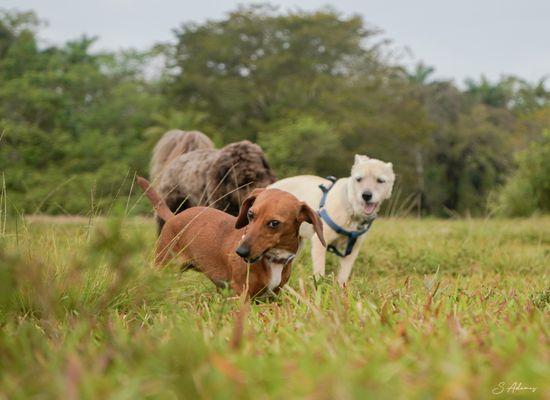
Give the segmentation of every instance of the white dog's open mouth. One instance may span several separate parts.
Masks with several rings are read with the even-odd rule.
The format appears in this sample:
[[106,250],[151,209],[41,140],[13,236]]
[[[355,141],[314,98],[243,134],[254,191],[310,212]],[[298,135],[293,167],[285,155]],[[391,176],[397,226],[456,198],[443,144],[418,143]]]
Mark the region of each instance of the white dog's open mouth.
[[378,205],[378,203],[374,203],[370,202],[365,204],[363,209],[364,209],[365,214],[368,215],[372,214],[376,209]]

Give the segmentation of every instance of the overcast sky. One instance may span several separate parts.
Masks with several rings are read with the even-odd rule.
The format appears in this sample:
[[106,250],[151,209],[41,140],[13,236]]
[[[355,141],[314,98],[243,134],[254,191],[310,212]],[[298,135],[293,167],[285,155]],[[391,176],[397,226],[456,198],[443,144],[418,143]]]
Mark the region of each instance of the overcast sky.
[[[393,40],[393,45],[397,50],[409,48],[412,53],[405,61],[410,65],[419,59],[436,68],[438,77],[452,78],[461,83],[465,77],[479,77],[482,73],[494,80],[504,74],[515,74],[533,81],[550,73],[550,0],[341,0],[330,2],[319,0],[272,0],[271,4],[279,5],[282,10],[297,9],[312,10],[329,4],[345,14],[360,13],[370,25],[383,29],[385,37]],[[145,48],[158,41],[168,41],[173,39],[172,29],[184,22],[219,18],[240,4],[254,3],[251,1],[213,0],[6,0],[0,0],[0,7],[24,10],[32,9],[50,24],[41,30],[41,37],[48,43],[61,43],[84,34],[100,36],[96,49]]]

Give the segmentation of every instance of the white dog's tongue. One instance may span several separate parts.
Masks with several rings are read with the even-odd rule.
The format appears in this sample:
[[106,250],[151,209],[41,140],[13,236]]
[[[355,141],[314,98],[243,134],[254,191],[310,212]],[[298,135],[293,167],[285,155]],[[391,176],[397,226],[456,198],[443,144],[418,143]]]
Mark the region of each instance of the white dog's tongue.
[[366,203],[364,209],[365,213],[367,214],[371,214],[375,211],[377,203]]

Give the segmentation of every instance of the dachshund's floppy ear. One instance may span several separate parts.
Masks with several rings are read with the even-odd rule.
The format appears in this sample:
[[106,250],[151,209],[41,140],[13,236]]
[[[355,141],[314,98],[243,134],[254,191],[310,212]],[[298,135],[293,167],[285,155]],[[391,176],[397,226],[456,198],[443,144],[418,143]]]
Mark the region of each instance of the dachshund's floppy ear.
[[242,203],[237,220],[235,226],[236,230],[242,228],[249,224],[248,217],[248,211],[253,204],[259,194],[265,190],[265,188],[257,188],[252,191],[245,199]]
[[302,222],[307,222],[313,225],[314,230],[322,244],[326,247],[326,244],[323,233],[323,224],[318,214],[310,207],[306,203],[302,203],[299,220]]

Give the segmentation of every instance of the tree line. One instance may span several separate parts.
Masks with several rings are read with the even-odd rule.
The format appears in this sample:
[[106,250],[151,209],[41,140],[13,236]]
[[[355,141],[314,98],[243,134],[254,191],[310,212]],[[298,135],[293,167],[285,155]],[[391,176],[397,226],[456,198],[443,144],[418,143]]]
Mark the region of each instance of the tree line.
[[278,177],[307,173],[347,176],[355,152],[393,162],[399,179],[392,211],[408,211],[441,216],[494,214],[529,215],[537,211],[550,211],[549,153],[550,95],[543,78],[535,84],[514,76],[505,76],[495,83],[483,77],[466,81],[463,86],[433,78],[434,69],[421,63],[411,70],[390,57],[390,46],[379,31],[370,27],[361,16],[344,16],[333,10],[280,12],[269,5],[239,7],[222,19],[183,24],[174,30],[174,42],[162,43],[144,51],[92,52],[95,37],[81,37],[61,45],[43,46],[38,33],[41,22],[33,12],[1,11],[0,18],[0,165],[4,195],[15,213],[85,214],[91,212],[137,212],[149,210],[147,206],[132,207],[134,197],[129,197],[134,173],[146,174],[152,146],[167,129],[202,130],[219,145],[247,138],[261,144]]

